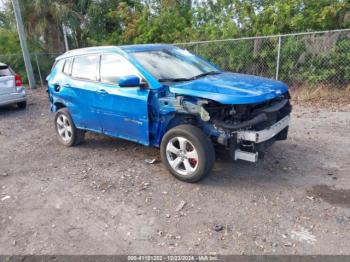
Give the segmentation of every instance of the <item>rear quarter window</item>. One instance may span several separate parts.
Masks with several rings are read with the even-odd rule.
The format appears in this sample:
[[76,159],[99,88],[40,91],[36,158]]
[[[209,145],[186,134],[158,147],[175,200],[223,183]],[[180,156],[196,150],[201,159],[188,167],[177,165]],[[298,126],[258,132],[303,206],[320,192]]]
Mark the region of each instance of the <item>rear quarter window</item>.
[[72,74],[71,73],[72,59],[71,58],[67,59],[66,59],[63,69],[63,73],[68,75]]
[[54,70],[59,71],[57,72],[61,72],[65,61],[64,59],[60,59],[62,60],[58,60],[53,66],[51,72]]

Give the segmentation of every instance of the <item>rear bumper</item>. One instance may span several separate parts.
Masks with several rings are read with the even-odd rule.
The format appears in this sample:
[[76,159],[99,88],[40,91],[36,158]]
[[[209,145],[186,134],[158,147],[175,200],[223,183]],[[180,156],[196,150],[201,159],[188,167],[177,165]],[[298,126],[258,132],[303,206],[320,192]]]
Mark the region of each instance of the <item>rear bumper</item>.
[[13,104],[21,102],[26,101],[26,94],[25,89],[23,89],[19,92],[6,94],[0,95],[0,106],[4,106],[6,105]]

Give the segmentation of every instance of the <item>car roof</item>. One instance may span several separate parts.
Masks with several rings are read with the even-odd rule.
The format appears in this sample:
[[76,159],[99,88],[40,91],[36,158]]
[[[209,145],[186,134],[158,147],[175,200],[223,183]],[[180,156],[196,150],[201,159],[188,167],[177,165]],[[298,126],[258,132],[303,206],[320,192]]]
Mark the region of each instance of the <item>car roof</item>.
[[68,57],[80,55],[85,54],[99,53],[114,52],[122,52],[131,53],[136,52],[151,51],[167,49],[172,49],[175,47],[174,46],[167,44],[139,44],[138,45],[134,45],[112,46],[99,46],[91,47],[76,49],[68,51],[61,55],[56,58],[56,60],[57,60]]
[[158,50],[171,49],[176,48],[172,45],[168,44],[141,44],[139,45],[128,45],[120,46],[120,48],[126,52],[130,53],[135,52],[154,51]]

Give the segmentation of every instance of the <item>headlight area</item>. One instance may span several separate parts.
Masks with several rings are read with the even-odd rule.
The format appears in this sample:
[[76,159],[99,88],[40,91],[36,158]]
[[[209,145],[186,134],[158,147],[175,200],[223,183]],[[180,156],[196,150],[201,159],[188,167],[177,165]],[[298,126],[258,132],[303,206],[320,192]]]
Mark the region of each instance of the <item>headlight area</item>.
[[266,149],[276,141],[287,139],[289,121],[290,121],[291,106],[288,93],[285,94],[263,103],[244,105],[223,105],[213,102],[204,105],[205,110],[210,114],[210,121],[212,128],[217,131],[216,135],[212,136],[212,139],[221,150],[223,149],[229,152],[231,159],[235,160],[240,159],[252,162],[256,162],[259,156],[262,156]]

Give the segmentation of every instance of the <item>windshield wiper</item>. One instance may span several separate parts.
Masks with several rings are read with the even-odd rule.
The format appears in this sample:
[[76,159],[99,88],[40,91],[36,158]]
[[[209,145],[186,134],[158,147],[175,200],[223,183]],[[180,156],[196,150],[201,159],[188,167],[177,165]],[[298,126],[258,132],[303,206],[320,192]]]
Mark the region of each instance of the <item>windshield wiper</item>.
[[162,82],[179,82],[195,80],[201,77],[203,77],[209,75],[214,75],[221,74],[221,72],[219,71],[208,71],[210,72],[205,72],[193,77],[189,78],[166,78],[160,79],[157,81]]
[[192,79],[184,78],[165,78],[157,80],[160,82],[177,82],[188,81]]
[[221,74],[221,72],[219,71],[207,71],[209,72],[205,72],[203,73],[198,75],[191,78],[189,79],[191,80],[195,80],[202,77],[210,75],[214,75]]

